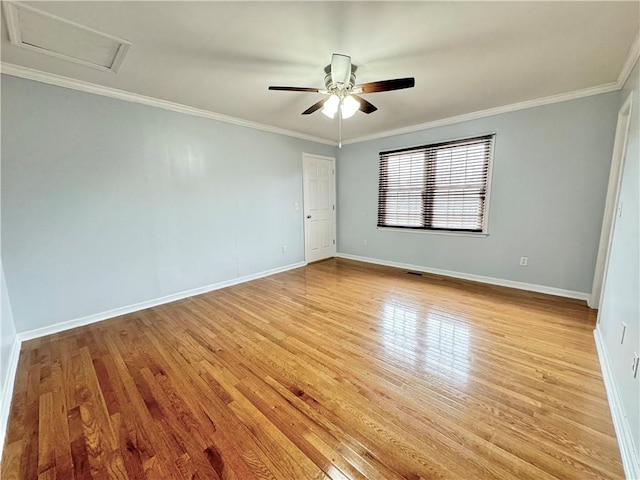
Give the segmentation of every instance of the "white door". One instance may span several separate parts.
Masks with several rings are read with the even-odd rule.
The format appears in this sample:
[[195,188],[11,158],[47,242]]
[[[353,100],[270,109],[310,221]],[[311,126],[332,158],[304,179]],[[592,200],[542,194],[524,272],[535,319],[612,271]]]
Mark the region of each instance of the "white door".
[[[608,187],[598,253],[591,295],[587,305],[591,308],[599,310],[611,244],[617,214],[616,210],[622,207],[618,205],[618,199],[621,186],[622,171],[626,154],[628,136],[630,127],[632,98],[631,93],[619,111]],[[598,323],[601,316],[598,315]]]
[[336,253],[335,234],[335,159],[304,153],[303,158],[303,183],[305,230],[305,259],[308,263],[327,258],[334,257]]

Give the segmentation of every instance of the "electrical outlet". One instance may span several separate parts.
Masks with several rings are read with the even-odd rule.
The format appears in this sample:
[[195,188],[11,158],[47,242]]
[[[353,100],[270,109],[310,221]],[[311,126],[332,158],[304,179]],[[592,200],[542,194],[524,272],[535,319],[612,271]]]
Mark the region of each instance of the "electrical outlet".
[[364,239],[366,240],[363,240],[363,246],[368,246],[368,240]]
[[632,363],[633,378],[637,378],[639,364],[640,362],[640,357],[637,352],[634,352],[633,365]]
[[528,266],[528,257],[526,256],[522,256],[520,259],[520,266]]
[[624,341],[627,327],[626,323],[622,322],[622,327],[621,340],[620,344],[622,345]]
[[294,210],[297,211],[299,210],[299,204],[300,203],[296,202],[294,204]]
[[623,203],[622,201],[621,201],[618,206],[617,211],[617,215],[618,217],[622,217]]
[[286,245],[282,245],[282,253],[287,253],[287,247]]

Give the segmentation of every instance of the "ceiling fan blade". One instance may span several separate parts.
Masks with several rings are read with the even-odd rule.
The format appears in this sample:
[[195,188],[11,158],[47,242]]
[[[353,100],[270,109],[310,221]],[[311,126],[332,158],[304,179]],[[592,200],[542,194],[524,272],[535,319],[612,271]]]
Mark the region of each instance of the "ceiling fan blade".
[[361,93],[369,93],[382,92],[403,89],[415,87],[415,80],[412,76],[408,78],[403,78],[381,81],[367,83],[354,87],[354,91]]
[[307,115],[313,113],[323,107],[324,103],[331,97],[326,97],[313,105],[303,112],[302,115]]
[[269,90],[284,91],[306,92],[311,92],[316,93],[320,91],[318,88],[295,87],[282,86],[269,86],[268,88]]
[[372,113],[377,110],[377,107],[376,107],[372,104],[363,98],[357,95],[353,94],[351,96],[357,100],[360,104],[359,110],[360,110],[365,113],[368,114]]
[[351,74],[351,57],[346,55],[338,54],[332,54],[331,71],[331,76],[333,85],[344,84],[344,85],[348,84]]

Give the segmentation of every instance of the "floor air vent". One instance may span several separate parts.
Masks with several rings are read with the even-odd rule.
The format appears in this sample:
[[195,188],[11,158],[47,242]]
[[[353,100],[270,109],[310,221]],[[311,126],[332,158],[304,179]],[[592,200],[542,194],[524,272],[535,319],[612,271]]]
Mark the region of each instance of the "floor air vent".
[[407,271],[407,274],[412,275],[418,276],[422,276],[424,275],[420,272],[412,271]]

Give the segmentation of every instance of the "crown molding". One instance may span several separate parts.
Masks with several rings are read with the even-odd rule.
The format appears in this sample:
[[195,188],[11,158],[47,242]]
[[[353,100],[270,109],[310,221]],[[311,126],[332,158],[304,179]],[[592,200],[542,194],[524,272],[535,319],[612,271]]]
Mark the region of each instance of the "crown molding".
[[636,35],[628,51],[625,61],[616,81],[583,89],[521,102],[469,113],[425,123],[365,136],[344,140],[342,144],[353,144],[398,135],[406,134],[437,127],[449,125],[529,108],[551,104],[619,90],[623,88],[640,56],[640,30]]
[[621,90],[628,79],[640,55],[640,30],[636,35],[629,49],[626,60],[620,73],[617,80],[618,85]]
[[[333,146],[339,145],[335,141],[290,130],[228,116],[209,111],[172,102],[95,84],[8,63],[0,62],[0,73],[19,77],[58,86],[169,110],[190,115],[217,120],[223,122]],[[640,55],[640,31],[630,46],[625,62],[616,81],[583,89],[525,101],[464,114],[374,134],[343,140],[342,145],[352,144],[439,127],[545,105],[616,91],[622,89]]]
[[142,95],[75,79],[0,61],[0,73],[61,87],[112,98],[159,108],[189,115],[216,120],[222,122],[287,136],[328,145],[337,146],[335,141],[272,126],[220,114],[214,112],[185,105]]
[[622,86],[617,82],[609,83],[574,91],[540,98],[469,113],[447,118],[370,135],[342,141],[343,145],[358,143],[398,135],[413,133],[419,131],[463,122],[540,106],[552,104],[605,93],[620,90]]

